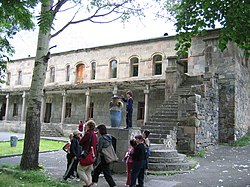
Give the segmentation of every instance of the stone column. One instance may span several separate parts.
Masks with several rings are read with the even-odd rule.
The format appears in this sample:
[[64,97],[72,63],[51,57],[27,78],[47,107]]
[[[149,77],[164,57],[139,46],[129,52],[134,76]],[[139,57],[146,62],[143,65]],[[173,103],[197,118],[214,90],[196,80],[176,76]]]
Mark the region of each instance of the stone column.
[[66,93],[65,90],[62,94],[62,104],[61,119],[61,124],[64,124],[65,115],[66,109]]
[[145,100],[144,115],[144,124],[148,122],[149,107],[148,105],[149,97],[149,85],[146,85],[144,92],[145,96]]
[[44,112],[45,98],[45,92],[42,96],[41,101],[41,107],[40,118],[40,122],[43,123],[44,121]]
[[9,120],[8,119],[8,115],[9,105],[9,98],[10,94],[8,93],[6,96],[6,104],[5,117],[5,121]]
[[26,104],[25,106],[26,102],[26,92],[24,91],[22,96],[23,100],[22,98],[22,104],[21,117],[21,121],[26,121],[24,120],[25,114],[25,110]]
[[115,85],[113,91],[113,95],[117,95],[118,93],[118,89],[117,85]]
[[88,89],[85,94],[86,96],[86,107],[85,120],[88,120],[89,118],[89,114],[90,110],[89,112],[90,108],[90,98],[91,100],[90,96],[91,92],[90,89]]

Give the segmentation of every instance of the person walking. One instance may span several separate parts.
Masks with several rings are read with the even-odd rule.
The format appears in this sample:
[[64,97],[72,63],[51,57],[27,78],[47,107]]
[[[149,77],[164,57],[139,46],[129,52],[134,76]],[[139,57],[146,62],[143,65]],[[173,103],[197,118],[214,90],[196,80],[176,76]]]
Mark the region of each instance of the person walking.
[[125,130],[126,129],[132,128],[132,121],[133,105],[133,95],[131,91],[129,91],[126,93],[127,97],[128,98],[124,98],[122,95],[122,100],[127,103],[126,106],[126,126]]
[[71,161],[69,166],[63,177],[64,180],[66,180],[72,176],[74,176],[74,171],[76,171],[77,166],[79,159],[81,151],[81,148],[79,144],[80,137],[80,133],[79,131],[75,131],[74,133],[73,131],[73,137],[71,141],[70,148],[70,159]]
[[[132,155],[133,163],[131,175],[131,182],[130,187],[143,187],[144,183],[145,166],[146,162],[146,156],[145,147],[143,143],[143,139],[142,135],[137,135],[136,134],[135,139],[137,145],[135,147],[134,152]],[[138,185],[136,185],[136,181],[138,178]]]
[[105,148],[106,148],[112,144],[112,136],[109,134],[107,134],[107,130],[105,125],[103,124],[101,124],[97,127],[98,131],[98,136],[99,134],[97,149],[97,158],[93,175],[92,180],[92,184],[97,183],[98,181],[99,175],[103,172],[105,179],[109,185],[111,187],[115,187],[116,185],[112,177],[110,168],[110,164],[106,162],[102,153],[102,149]]
[[73,133],[70,133],[69,137],[69,141],[63,146],[63,150],[68,154],[66,154],[67,164],[67,168],[65,173],[66,173],[71,163],[71,158],[72,160],[71,156],[70,151],[71,140],[73,139]]
[[[88,152],[88,154],[92,154],[90,156],[96,155],[97,139],[96,135],[94,131],[96,124],[93,120],[89,120],[86,124],[86,132],[79,142],[80,146],[82,146],[82,152],[83,150]],[[84,186],[88,187],[92,186],[92,178],[91,173],[93,170],[93,163],[86,163],[86,160],[83,164],[82,161],[81,163],[82,159],[87,159],[87,155],[86,158],[81,158],[80,161],[77,166],[77,171],[81,181],[83,181],[86,185]],[[93,161],[94,163],[94,158]]]

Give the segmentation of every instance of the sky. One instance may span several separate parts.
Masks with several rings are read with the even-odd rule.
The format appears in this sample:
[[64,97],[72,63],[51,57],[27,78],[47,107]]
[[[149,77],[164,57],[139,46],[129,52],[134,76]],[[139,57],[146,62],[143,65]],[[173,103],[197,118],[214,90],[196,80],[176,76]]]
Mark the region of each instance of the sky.
[[[52,49],[50,53],[54,53],[78,49],[99,46],[130,41],[146,39],[164,36],[164,33],[168,33],[168,35],[175,35],[175,30],[173,22],[170,22],[165,19],[161,18],[155,18],[154,14],[149,10],[145,12],[146,17],[139,20],[138,18],[131,18],[128,22],[124,24],[117,21],[112,23],[104,24],[100,24],[88,22],[72,25],[65,30],[60,34],[51,40],[50,47],[56,45],[58,46]],[[17,59],[31,57],[35,56],[37,42],[38,32],[38,28],[33,31],[22,31],[16,34],[11,43],[14,47],[16,51],[12,59]],[[69,19],[70,15],[65,13],[62,17],[58,17],[57,21],[54,26],[59,26],[63,25],[66,19]]]

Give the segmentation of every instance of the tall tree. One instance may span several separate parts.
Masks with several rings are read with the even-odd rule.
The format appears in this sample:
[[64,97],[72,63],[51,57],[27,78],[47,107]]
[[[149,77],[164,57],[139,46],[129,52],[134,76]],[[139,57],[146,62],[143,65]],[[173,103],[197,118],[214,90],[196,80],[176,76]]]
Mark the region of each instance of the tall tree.
[[[137,16],[142,15],[143,8],[138,4],[136,0],[91,0],[87,1],[75,0],[57,0],[55,4],[53,0],[41,0],[42,4],[41,13],[38,19],[39,21],[39,31],[37,49],[30,92],[27,107],[26,124],[24,146],[23,152],[20,165],[22,169],[34,169],[38,168],[39,149],[41,125],[40,116],[41,102],[47,66],[50,55],[49,50],[49,44],[51,39],[61,33],[70,25],[88,21],[95,23],[108,23],[117,20],[122,20],[124,21],[128,19],[132,16]],[[51,33],[54,21],[58,13],[64,13],[69,10],[74,12],[72,18],[67,21],[63,27]]]
[[6,68],[6,64],[8,60],[9,62],[9,58],[14,52],[14,48],[10,45],[9,41],[18,31],[23,30],[28,30],[34,28],[34,24],[32,18],[33,9],[36,5],[38,2],[38,0],[31,0],[17,1],[5,0],[1,0],[0,3],[0,18],[1,16],[0,25],[0,82],[3,82],[4,74]]
[[191,44],[191,38],[200,34],[205,33],[205,30],[211,28],[215,29],[217,24],[221,29],[219,40],[219,49],[224,50],[228,42],[234,42],[242,49],[246,51],[246,52],[250,50],[250,23],[249,19],[250,13],[250,0],[223,0],[225,1],[217,0],[165,0],[167,2],[167,5],[163,7],[170,13],[170,15],[174,16],[176,21],[176,28],[178,35],[178,41],[177,48],[182,54],[186,53]]

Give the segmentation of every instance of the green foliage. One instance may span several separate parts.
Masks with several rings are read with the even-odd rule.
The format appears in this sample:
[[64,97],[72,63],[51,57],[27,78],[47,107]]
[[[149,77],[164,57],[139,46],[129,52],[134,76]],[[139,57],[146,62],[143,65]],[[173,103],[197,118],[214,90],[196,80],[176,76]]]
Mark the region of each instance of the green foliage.
[[233,146],[237,146],[241,147],[249,145],[250,141],[250,134],[248,134],[246,135],[241,138],[237,140],[233,143]]
[[13,1],[7,0],[2,0],[0,3],[0,19],[1,17],[0,24],[0,82],[3,82],[4,74],[6,67],[6,62],[10,60],[9,59],[8,57],[12,55],[14,51],[13,47],[9,44],[9,39],[13,37],[18,31],[31,29],[35,26],[32,20],[32,13],[31,11],[35,6],[38,2],[38,0]]
[[[24,142],[25,141],[21,140],[17,142],[17,146],[15,147],[10,147],[10,142],[0,142],[0,150],[3,150],[0,152],[0,156],[3,156],[17,154],[22,154],[23,146]],[[65,143],[60,141],[56,141],[41,139],[40,144],[39,150],[42,151],[57,150],[61,150]]]
[[250,22],[249,18],[250,14],[250,0],[223,0],[225,1],[217,0],[184,0],[178,1],[174,4],[175,0],[165,0],[169,2],[169,5],[164,8],[169,11],[175,16],[176,22],[177,39],[179,43],[177,44],[176,48],[181,54],[185,54],[190,46],[191,38],[200,34],[204,34],[204,30],[211,28],[213,29],[216,28],[216,25],[220,25],[221,29],[219,40],[219,47],[222,51],[225,49],[228,42],[234,42],[242,49],[246,51],[250,51]]
[[56,181],[45,175],[41,170],[23,171],[18,167],[13,167],[2,165],[0,166],[1,170],[0,181],[0,186],[27,186],[34,187],[39,186],[44,187],[53,186],[57,187],[64,186],[71,186],[67,184],[62,182]]
[[199,151],[194,155],[197,157],[205,158],[206,154],[206,151],[205,150],[201,150]]

